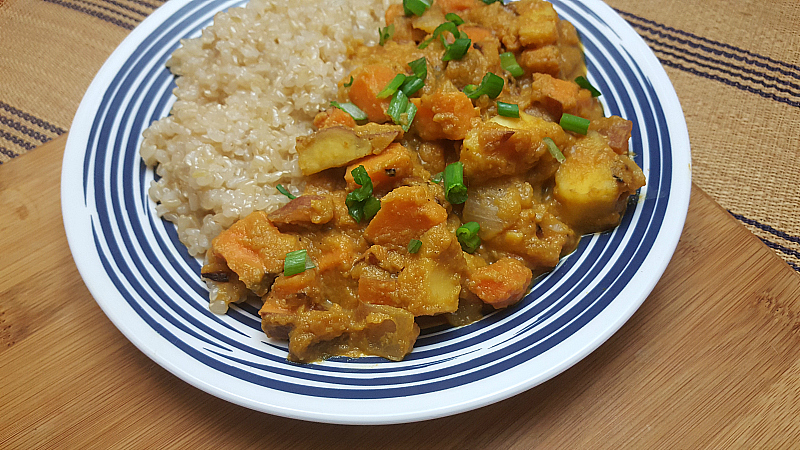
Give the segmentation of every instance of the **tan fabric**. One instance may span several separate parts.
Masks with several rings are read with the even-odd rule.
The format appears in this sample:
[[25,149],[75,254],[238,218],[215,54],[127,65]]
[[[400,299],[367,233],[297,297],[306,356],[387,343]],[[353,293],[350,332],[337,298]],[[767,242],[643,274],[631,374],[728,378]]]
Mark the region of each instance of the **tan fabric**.
[[[800,2],[793,0],[758,2],[743,0],[692,2],[677,0],[608,0],[608,4],[619,12],[650,45],[670,76],[684,109],[692,145],[694,181],[733,214],[800,274],[800,45]],[[0,0],[0,163],[6,163],[67,131],[81,98],[100,66],[131,29],[163,2],[159,0]]]

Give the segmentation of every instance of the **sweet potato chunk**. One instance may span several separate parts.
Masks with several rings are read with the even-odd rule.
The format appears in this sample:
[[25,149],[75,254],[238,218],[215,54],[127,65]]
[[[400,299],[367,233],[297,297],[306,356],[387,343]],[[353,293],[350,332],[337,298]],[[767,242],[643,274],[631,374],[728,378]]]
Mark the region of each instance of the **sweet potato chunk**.
[[333,219],[334,211],[333,201],[329,197],[318,195],[303,195],[292,200],[282,207],[268,215],[268,219],[277,226],[288,225],[313,226],[327,223]]
[[510,258],[503,258],[492,264],[478,268],[470,273],[468,284],[470,291],[477,295],[484,302],[496,308],[503,308],[517,302],[526,294],[532,279],[532,271],[518,260]]
[[556,43],[558,39],[558,30],[557,26],[559,21],[558,15],[552,5],[548,2],[541,0],[529,0],[531,1],[520,2],[517,6],[517,11],[520,15],[517,22],[519,25],[519,40],[524,47],[537,47]]
[[270,222],[266,213],[262,211],[257,211],[236,222],[227,230],[218,235],[212,242],[212,250],[215,254],[224,259],[227,265],[249,289],[261,296],[270,287],[263,284],[271,283],[273,276],[283,271],[283,263],[287,252],[303,249],[298,240],[294,235],[283,234]]
[[414,155],[407,149],[398,143],[393,143],[385,150],[379,154],[366,157],[355,162],[348,167],[345,175],[345,179],[347,183],[348,190],[351,191],[360,187],[355,182],[351,172],[355,168],[360,165],[364,166],[373,184],[373,188],[375,192],[386,192],[401,183],[404,178],[412,176],[414,171]]
[[376,97],[394,77],[397,73],[389,66],[376,64],[361,67],[352,73],[353,81],[348,94],[351,101],[363,111],[367,114],[368,118],[372,122],[382,123],[388,121],[387,111],[391,98],[386,98],[380,99]]
[[447,218],[447,210],[437,203],[427,189],[423,186],[402,186],[392,191],[381,199],[381,208],[366,228],[364,235],[367,240],[375,244],[392,244],[400,246],[407,246],[410,240],[419,238],[424,232],[436,225],[444,222]]
[[352,129],[338,126],[324,128],[308,136],[298,137],[296,141],[296,148],[298,155],[298,162],[303,175],[310,175],[329,168],[342,166],[372,153],[372,146],[369,140],[358,136]]
[[457,140],[464,139],[468,131],[479,119],[479,110],[473,106],[472,102],[463,92],[455,91],[451,92],[437,92],[431,95],[425,94],[420,97],[410,99],[418,109],[412,126],[416,129],[422,139],[429,140],[444,139]]

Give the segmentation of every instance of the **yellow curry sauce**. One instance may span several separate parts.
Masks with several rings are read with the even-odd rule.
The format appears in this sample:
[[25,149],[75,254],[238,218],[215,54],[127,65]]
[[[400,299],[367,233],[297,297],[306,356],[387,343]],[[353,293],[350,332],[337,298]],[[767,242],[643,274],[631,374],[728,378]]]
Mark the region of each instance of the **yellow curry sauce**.
[[[394,5],[386,11],[385,43],[371,47],[356,44],[352,50],[352,72],[340,82],[339,106],[320,113],[315,120],[316,133],[297,140],[300,167],[307,179],[304,193],[273,213],[256,212],[241,220],[215,238],[201,273],[218,291],[215,301],[226,304],[254,296],[262,298],[262,328],[270,338],[289,339],[289,360],[307,362],[338,355],[351,356],[375,355],[399,361],[413,348],[421,324],[439,321],[462,326],[490,311],[512,305],[526,295],[534,277],[549,270],[576,247],[581,234],[611,229],[619,223],[630,195],[645,184],[644,175],[627,153],[632,123],[619,117],[605,118],[599,101],[573,80],[586,72],[579,38],[572,25],[558,17],[551,4],[540,0],[525,0],[505,6],[498,2],[487,5],[478,0],[437,0],[421,14],[406,14],[402,5]],[[387,95],[385,90],[399,74],[424,81],[424,86],[410,94],[400,114],[392,110],[399,94]],[[454,201],[441,174],[455,167],[462,174],[467,198]],[[306,250],[308,268],[290,276],[284,272],[288,253]],[[371,182],[373,207],[353,214],[354,194]],[[559,123],[565,114],[590,120],[585,134],[565,130]],[[500,95],[475,94],[489,73],[503,79]],[[470,40],[465,53],[446,62],[442,59],[458,38]],[[515,77],[500,58],[510,51],[519,67]],[[500,104],[517,105],[519,117],[497,114]],[[467,223],[478,224],[478,234],[459,240]],[[368,120],[357,120],[344,105],[354,105]],[[424,80],[418,71],[420,60],[425,62]]]

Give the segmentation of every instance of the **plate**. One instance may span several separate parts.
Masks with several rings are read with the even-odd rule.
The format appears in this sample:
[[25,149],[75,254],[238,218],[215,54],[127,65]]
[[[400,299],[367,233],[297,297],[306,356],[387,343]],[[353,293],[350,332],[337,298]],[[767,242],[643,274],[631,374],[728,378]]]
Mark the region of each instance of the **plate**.
[[343,424],[380,424],[419,421],[463,412],[505,399],[550,379],[585,357],[619,329],[643,302],[661,276],[676,247],[687,212],[691,185],[689,141],[683,114],[672,85],[657,59],[633,29],[602,1],[555,0],[557,12],[576,26],[584,42],[590,81],[600,90],[606,111],[633,120],[632,148],[648,182],[615,231],[582,238],[579,248],[533,286],[532,293],[514,306],[464,327],[425,330],[412,353],[402,362],[389,362],[380,358],[338,359],[305,365],[286,362],[286,344],[268,339],[261,330],[256,306],[234,306],[226,316],[209,313],[207,292],[198,274],[202,263],[188,255],[173,225],[158,218],[146,191],[154,175],[137,154],[144,128],[170,111],[174,82],[164,63],[182,38],[197,36],[218,11],[242,5],[244,1],[172,0],[148,17],[119,46],[97,74],[80,105],[70,131],[63,162],[61,194],[64,223],[71,251],[84,281],[101,308],[124,335],[153,360],[183,380],[211,394],[249,408],[291,418]]

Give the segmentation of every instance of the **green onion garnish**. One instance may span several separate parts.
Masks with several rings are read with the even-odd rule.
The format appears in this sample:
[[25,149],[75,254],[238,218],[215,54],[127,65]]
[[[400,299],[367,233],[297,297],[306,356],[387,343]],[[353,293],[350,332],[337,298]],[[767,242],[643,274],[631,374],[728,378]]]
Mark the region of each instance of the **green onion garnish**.
[[592,96],[593,97],[597,97],[602,95],[600,91],[597,90],[588,80],[588,79],[582,76],[578,76],[580,77],[575,78],[575,81],[581,88],[589,90]]
[[411,239],[408,245],[408,249],[409,253],[415,254],[416,253],[420,250],[422,243],[421,241],[416,239]]
[[314,268],[316,267],[312,261],[307,256],[307,250],[303,249],[304,250],[293,251],[286,254],[284,262],[284,275],[288,277],[294,275],[301,273],[308,269]]
[[404,74],[397,74],[377,95],[378,99],[386,98],[393,95],[403,83],[406,77]]
[[355,105],[351,103],[340,103],[335,101],[331,101],[331,106],[338,108],[344,111],[350,115],[355,121],[367,120],[368,118],[367,114]]
[[401,90],[397,90],[394,94],[387,109],[387,113],[392,119],[395,124],[400,124],[400,114],[405,113],[409,102],[407,96]]
[[365,202],[363,208],[364,218],[368,220],[375,216],[376,213],[381,209],[381,205],[380,200],[374,197],[370,196]]
[[498,1],[501,1],[501,3],[504,3],[500,0],[482,0],[485,4],[489,5]]
[[434,38],[432,37],[429,38],[424,40],[419,44],[418,48],[420,49],[424,49],[432,42]]
[[447,165],[444,172],[444,191],[446,199],[452,204],[459,204],[464,203],[467,199],[467,188],[464,183],[463,178],[463,163],[459,161]]
[[548,137],[544,137],[543,141],[547,146],[550,153],[559,163],[563,163],[566,159],[565,157],[553,140]]
[[278,184],[276,187],[279,193],[283,194],[284,195],[290,199],[295,199],[296,197],[287,190],[282,184]]
[[[367,202],[372,198],[373,184],[364,166],[360,165],[351,171],[355,183],[359,185],[360,187],[347,194],[345,202],[351,217],[357,222],[361,222],[364,218],[371,218],[380,208],[380,203],[378,200],[377,209],[375,209],[375,202]],[[367,217],[367,212],[372,214]]]
[[496,98],[502,91],[504,84],[504,79],[490,72],[483,77],[483,78],[479,86],[474,90],[470,92],[467,92],[467,88],[475,85],[468,85],[465,89],[465,93],[469,98],[474,99],[478,98],[484,94],[488,95],[492,99]]
[[432,0],[403,0],[403,6],[405,15],[409,16],[413,15],[422,16],[426,10],[430,8]]
[[469,84],[465,86],[463,91],[468,97],[478,89],[478,86],[477,86],[473,84]]
[[394,26],[395,25],[391,24],[383,28],[379,28],[379,45],[383,46],[389,39],[391,39],[394,33]]
[[423,57],[408,63],[408,65],[412,70],[417,78],[424,81],[427,76],[427,61],[425,57]]
[[497,101],[498,115],[506,117],[519,118],[520,116],[519,108],[517,104],[506,103]]
[[516,60],[514,55],[511,51],[500,54],[501,66],[515,77],[519,77],[524,75],[524,71],[520,66]]
[[586,135],[588,131],[590,120],[577,116],[565,113],[563,113],[560,121],[560,125],[563,129],[567,131],[571,131],[579,134]]
[[413,103],[409,102],[407,97],[403,90],[396,90],[387,110],[387,115],[392,118],[394,123],[403,127],[404,131],[408,131],[415,115],[417,111],[417,107]]
[[454,13],[448,13],[444,16],[446,20],[453,23],[458,26],[459,25],[463,25],[464,21],[461,17]]
[[455,23],[449,21],[441,24],[434,30],[433,37],[438,39],[444,32],[448,32],[453,35],[454,39],[458,39],[460,36],[460,32],[459,32]]
[[468,38],[457,38],[447,49],[442,57],[442,61],[460,60],[466,54],[469,49],[471,45],[471,40]]
[[411,96],[419,90],[424,86],[424,81],[416,76],[408,76],[404,81],[400,88],[406,96]]
[[440,172],[431,176],[431,181],[437,184],[442,184],[444,180],[444,172]]
[[348,87],[352,86],[352,85],[354,81],[354,78],[355,77],[351,76],[349,81],[348,82],[343,84],[344,87]]
[[480,237],[477,235],[480,228],[479,224],[476,222],[469,222],[459,227],[456,231],[456,236],[463,250],[468,253],[473,253],[477,250],[481,243]]

